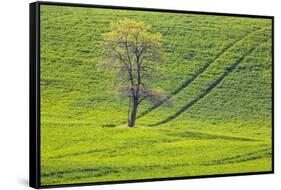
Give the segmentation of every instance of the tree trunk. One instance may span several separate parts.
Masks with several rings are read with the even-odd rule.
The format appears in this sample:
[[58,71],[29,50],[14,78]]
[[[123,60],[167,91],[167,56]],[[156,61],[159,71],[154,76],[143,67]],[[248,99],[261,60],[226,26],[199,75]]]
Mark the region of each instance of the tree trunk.
[[128,124],[129,127],[134,127],[136,118],[137,110],[138,106],[138,102],[136,98],[133,98],[132,107],[130,117]]
[[137,84],[136,89],[133,88],[134,84],[132,77],[132,69],[130,70],[129,75],[131,76],[130,78],[132,85],[132,95],[133,99],[132,104],[131,114],[128,125],[130,126],[128,127],[134,127],[136,118],[137,110],[139,102],[139,97],[141,81],[141,77],[140,72],[141,70],[140,65],[139,58],[137,55]]

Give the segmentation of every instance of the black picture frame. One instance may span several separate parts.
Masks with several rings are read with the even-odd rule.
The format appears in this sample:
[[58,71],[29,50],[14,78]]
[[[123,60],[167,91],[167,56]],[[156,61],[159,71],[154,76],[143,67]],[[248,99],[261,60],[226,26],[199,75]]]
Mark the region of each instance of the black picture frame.
[[[37,1],[29,4],[30,8],[29,28],[30,32],[30,52],[29,95],[29,124],[30,122],[29,131],[29,187],[38,188],[66,187],[92,185],[109,184],[131,183],[138,182],[148,182],[155,181],[174,180],[189,179],[219,177],[236,176],[248,175],[267,174],[274,174],[274,17],[272,16],[225,13],[195,11],[177,10],[161,9],[152,8],[130,7],[120,6],[98,5],[74,3],[51,2]],[[40,182],[40,5],[72,6],[75,7],[84,7],[110,9],[127,10],[143,11],[164,12],[175,13],[208,15],[229,16],[236,17],[259,18],[271,19],[272,23],[272,170],[264,172],[251,172],[245,173],[223,174],[207,175],[197,176],[175,177],[150,179],[130,180],[84,183],[70,184],[56,185],[41,185]]]

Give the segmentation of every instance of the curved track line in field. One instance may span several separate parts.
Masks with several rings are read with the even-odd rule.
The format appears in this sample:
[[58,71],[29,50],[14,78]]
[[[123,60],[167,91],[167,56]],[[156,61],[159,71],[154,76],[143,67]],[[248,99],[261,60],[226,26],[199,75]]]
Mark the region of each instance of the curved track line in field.
[[59,175],[63,175],[75,173],[86,172],[97,172],[97,169],[93,168],[83,168],[81,169],[74,169],[70,170],[58,171],[54,171],[46,173],[42,173],[41,176],[44,177],[50,177]]
[[50,159],[57,159],[61,158],[70,157],[84,155],[96,153],[106,151],[106,149],[97,149],[95,150],[86,151],[82,152],[79,152],[67,154],[54,156],[51,156]]
[[164,120],[161,121],[157,123],[149,125],[150,126],[156,126],[162,124],[164,124],[174,119],[190,108],[196,103],[203,98],[208,94],[229,74],[237,67],[239,63],[240,63],[257,48],[253,47],[252,47],[247,54],[237,60],[236,62],[225,69],[225,71],[219,78],[209,85],[207,89],[202,93],[187,104],[174,114],[175,115],[170,116]]
[[187,132],[176,133],[172,133],[168,135],[173,136],[188,138],[197,139],[218,139],[228,141],[226,140],[235,141],[244,141],[251,142],[258,141],[258,139],[242,137],[235,136],[231,136],[218,134],[205,133],[197,131],[185,131]]
[[251,34],[258,31],[259,30],[261,30],[262,29],[258,29],[258,30],[256,30],[235,41],[235,42],[228,45],[217,55],[216,56],[212,61],[208,62],[195,73],[191,79],[189,79],[185,82],[179,87],[174,91],[171,94],[171,95],[162,100],[160,103],[153,106],[149,108],[145,111],[139,114],[137,118],[140,118],[154,110],[159,107],[170,99],[181,91],[185,88],[191,83],[198,77],[213,63],[221,56],[226,52],[232,47],[236,45],[239,42],[243,40]]
[[272,154],[270,149],[263,149],[256,151],[247,153],[245,154],[239,154],[235,156],[223,158],[218,160],[214,160],[210,161],[207,163],[202,164],[202,165],[207,166],[215,165],[230,164],[238,163],[242,162],[255,160],[268,157]]

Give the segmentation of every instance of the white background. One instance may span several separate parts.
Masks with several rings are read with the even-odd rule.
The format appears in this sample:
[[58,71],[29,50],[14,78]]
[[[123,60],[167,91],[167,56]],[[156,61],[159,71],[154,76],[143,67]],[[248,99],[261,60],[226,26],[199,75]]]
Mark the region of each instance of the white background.
[[[28,109],[29,46],[29,22],[28,17],[30,0],[1,0],[0,7],[0,189],[7,190],[29,189],[28,184]],[[93,186],[70,188],[73,189],[116,190],[120,189],[125,190],[138,190],[143,189],[152,190],[167,190],[173,189],[180,190],[195,189],[222,190],[253,189],[257,190],[272,189],[278,189],[277,186],[281,184],[280,163],[279,165],[280,153],[279,149],[280,139],[279,125],[281,124],[280,109],[280,103],[281,91],[280,86],[281,74],[277,75],[281,71],[280,64],[280,43],[281,25],[280,21],[281,17],[281,9],[279,4],[280,0],[84,0],[66,1],[70,2],[96,4],[132,6],[173,9],[235,13],[275,16],[275,118],[275,174],[260,175],[252,176],[230,177],[170,181],[160,182],[136,183],[116,185]]]

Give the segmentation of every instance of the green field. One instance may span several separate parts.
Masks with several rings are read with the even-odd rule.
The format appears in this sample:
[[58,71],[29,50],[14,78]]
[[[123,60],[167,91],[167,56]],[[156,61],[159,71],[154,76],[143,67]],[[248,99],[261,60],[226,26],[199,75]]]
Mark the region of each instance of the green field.
[[[194,14],[183,14],[102,9],[41,5],[41,81],[41,185],[47,185],[126,180],[205,175],[272,171],[272,162],[272,136],[272,47],[271,19],[217,16]],[[139,20],[151,25],[154,32],[160,32],[163,37],[163,49],[165,56],[165,63],[160,65],[154,81],[151,85],[163,89],[171,94],[169,98],[173,101],[173,106],[155,105],[146,102],[139,107],[136,127],[130,128],[126,126],[127,119],[128,99],[123,99],[114,95],[113,73],[100,69],[104,56],[100,47],[103,33],[108,32],[110,23],[124,18]]]

